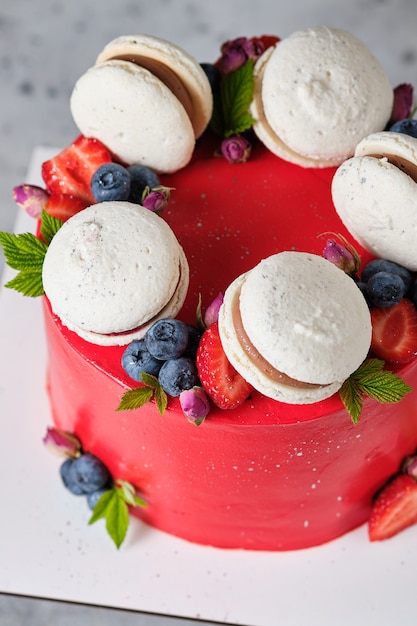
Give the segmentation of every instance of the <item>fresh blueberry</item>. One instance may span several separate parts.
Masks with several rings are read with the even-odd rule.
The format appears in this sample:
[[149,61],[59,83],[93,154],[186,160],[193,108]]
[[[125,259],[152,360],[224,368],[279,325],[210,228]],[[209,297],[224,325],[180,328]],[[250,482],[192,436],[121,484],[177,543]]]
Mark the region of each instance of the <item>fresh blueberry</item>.
[[377,307],[384,308],[392,306],[400,301],[405,296],[405,287],[404,282],[398,274],[388,272],[380,271],[371,276],[367,283],[367,292],[370,302]]
[[130,193],[128,199],[131,203],[140,204],[142,203],[142,196],[146,187],[152,188],[160,186],[160,180],[158,176],[153,170],[148,167],[139,165],[133,165],[127,168],[130,175]]
[[367,289],[367,283],[365,283],[361,281],[356,281],[356,284],[357,286],[360,290],[366,301],[369,307],[371,304],[368,294]]
[[160,360],[166,360],[176,358],[182,355],[187,346],[189,334],[188,325],[177,319],[172,319],[168,318],[159,320],[152,325],[145,335],[145,340],[147,348],[153,357]]
[[105,486],[110,479],[110,475],[105,465],[94,455],[90,453],[85,453],[74,460],[69,471],[70,476],[73,483],[78,485],[82,489],[85,494],[93,492]]
[[142,382],[141,372],[145,372],[153,376],[157,377],[163,362],[157,359],[151,355],[147,347],[144,339],[139,339],[131,342],[126,348],[122,356],[122,366],[127,374],[136,381]]
[[81,485],[74,479],[72,471],[71,472],[74,459],[68,458],[61,464],[60,469],[60,474],[64,485],[72,494],[77,495],[84,495],[84,491]]
[[397,132],[401,133],[417,138],[417,119],[409,119],[407,118],[396,122],[388,129],[393,132]]
[[372,275],[380,271],[398,274],[404,282],[406,293],[408,290],[412,281],[412,275],[410,271],[404,267],[394,262],[383,259],[374,259],[367,264],[363,270],[361,278],[363,282],[368,282]]
[[192,325],[187,324],[188,330],[188,342],[185,350],[182,356],[186,356],[195,360],[197,351],[203,332],[203,331],[196,327]]
[[109,490],[109,487],[104,487],[102,488],[87,494],[86,497],[88,506],[93,511],[98,501],[105,492],[106,494]]
[[163,365],[159,373],[159,382],[166,393],[174,397],[179,396],[182,391],[193,387],[199,384],[198,374],[195,362],[193,360],[186,357],[179,357],[179,358],[167,360]]
[[126,168],[116,163],[105,163],[96,170],[91,179],[91,190],[96,202],[113,201],[124,201],[128,199],[130,193],[131,183],[131,176]]
[[214,64],[210,63],[204,63],[204,62],[200,64],[207,77],[211,87],[213,94],[218,90],[220,81],[220,73],[218,69]]

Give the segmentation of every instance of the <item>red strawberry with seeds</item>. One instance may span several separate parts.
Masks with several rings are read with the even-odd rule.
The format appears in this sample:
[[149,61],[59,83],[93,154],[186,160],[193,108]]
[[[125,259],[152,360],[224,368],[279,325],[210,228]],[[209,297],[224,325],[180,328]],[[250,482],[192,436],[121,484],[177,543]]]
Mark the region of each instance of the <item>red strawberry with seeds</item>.
[[54,194],[49,196],[44,210],[50,215],[64,221],[68,219],[91,204],[91,202],[87,202],[81,198],[66,194]]
[[223,349],[221,342],[217,323],[213,323],[204,333],[201,339],[197,353],[197,367],[201,383],[207,394],[218,407],[224,409],[230,409],[235,408],[244,402],[250,394],[252,390],[252,386],[238,373],[228,360]]
[[413,359],[417,354],[417,311],[413,304],[410,300],[403,298],[399,303],[391,307],[383,308],[371,308],[372,335],[371,348],[375,355],[386,361],[401,363],[405,363]]
[[380,541],[391,537],[407,527],[417,523],[417,483],[411,476],[405,475],[398,475],[380,492],[375,501],[368,524],[368,532],[370,541]]
[[74,142],[54,157],[42,164],[42,176],[49,194],[64,194],[79,197],[89,204],[95,203],[94,197],[91,192],[90,185],[91,179],[96,170],[103,164],[111,161],[111,155],[108,149],[98,140],[80,135]]

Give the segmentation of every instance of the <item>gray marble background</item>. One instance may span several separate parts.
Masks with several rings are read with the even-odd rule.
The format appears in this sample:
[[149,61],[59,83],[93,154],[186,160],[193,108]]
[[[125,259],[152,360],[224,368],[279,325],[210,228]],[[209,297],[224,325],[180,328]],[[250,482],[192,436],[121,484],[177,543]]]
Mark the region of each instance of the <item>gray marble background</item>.
[[[70,0],[0,0],[0,230],[12,230],[16,212],[11,196],[12,187],[24,181],[30,153],[36,145],[65,146],[78,134],[70,116],[69,97],[76,79],[93,63],[99,51],[108,41],[122,34],[148,33],[168,39],[184,47],[200,61],[212,61],[217,57],[220,44],[225,40],[242,35],[276,34],[283,37],[303,27],[324,24],[350,30],[367,44],[385,68],[394,86],[401,82],[410,82],[417,87],[417,0],[255,0],[251,2],[244,0]],[[195,622],[188,620],[52,602],[45,600],[14,597],[0,594],[0,626],[104,626],[116,624],[120,626],[184,626]]]

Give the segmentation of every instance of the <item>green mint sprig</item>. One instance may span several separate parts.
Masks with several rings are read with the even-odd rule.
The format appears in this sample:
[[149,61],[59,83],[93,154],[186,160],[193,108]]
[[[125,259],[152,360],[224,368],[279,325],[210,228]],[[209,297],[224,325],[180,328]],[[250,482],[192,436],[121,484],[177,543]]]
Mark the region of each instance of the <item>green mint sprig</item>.
[[339,392],[340,397],[354,424],[358,422],[360,416],[362,411],[364,396],[367,396],[381,403],[397,403],[408,393],[412,390],[398,375],[390,371],[384,369],[384,361],[375,358],[371,358],[364,361],[361,365],[343,384]]
[[167,407],[168,401],[167,395],[161,386],[157,378],[144,372],[140,372],[144,385],[140,387],[136,387],[125,392],[122,397],[119,405],[116,410],[134,410],[140,408],[154,398],[158,410],[161,415],[163,415]]
[[41,232],[41,239],[30,233],[15,234],[4,232],[0,232],[0,245],[2,246],[6,262],[10,268],[18,271],[17,275],[5,284],[5,287],[14,289],[26,296],[33,297],[37,297],[44,294],[42,278],[42,268],[48,245],[62,224],[61,220],[50,216],[44,210],[42,215]]
[[229,137],[233,135],[242,133],[251,128],[254,122],[253,118],[249,111],[249,108],[253,98],[254,88],[254,62],[251,58],[249,61],[236,70],[225,75],[221,78],[219,89],[214,95],[213,109],[213,113],[211,121],[211,126],[215,132],[225,137]]
[[137,506],[146,507],[146,502],[137,496],[134,488],[130,483],[120,480],[116,480],[113,487],[102,495],[95,506],[93,513],[89,521],[89,526],[101,519],[105,519],[106,529],[118,550],[123,542],[127,533],[129,522],[129,506]]

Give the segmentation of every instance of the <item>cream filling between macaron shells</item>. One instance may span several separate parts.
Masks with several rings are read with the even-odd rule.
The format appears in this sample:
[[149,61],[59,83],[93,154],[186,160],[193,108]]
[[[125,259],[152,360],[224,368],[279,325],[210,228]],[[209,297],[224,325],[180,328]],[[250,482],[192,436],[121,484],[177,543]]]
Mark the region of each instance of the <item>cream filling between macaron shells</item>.
[[155,214],[142,207],[124,202],[111,202],[91,206],[68,220],[53,238],[46,255],[43,268],[43,280],[45,293],[50,302],[53,313],[58,316],[63,324],[89,342],[103,346],[125,345],[134,339],[141,338],[153,322],[162,317],[175,317],[181,308],[188,290],[189,270],[185,255],[174,234],[166,222]]

